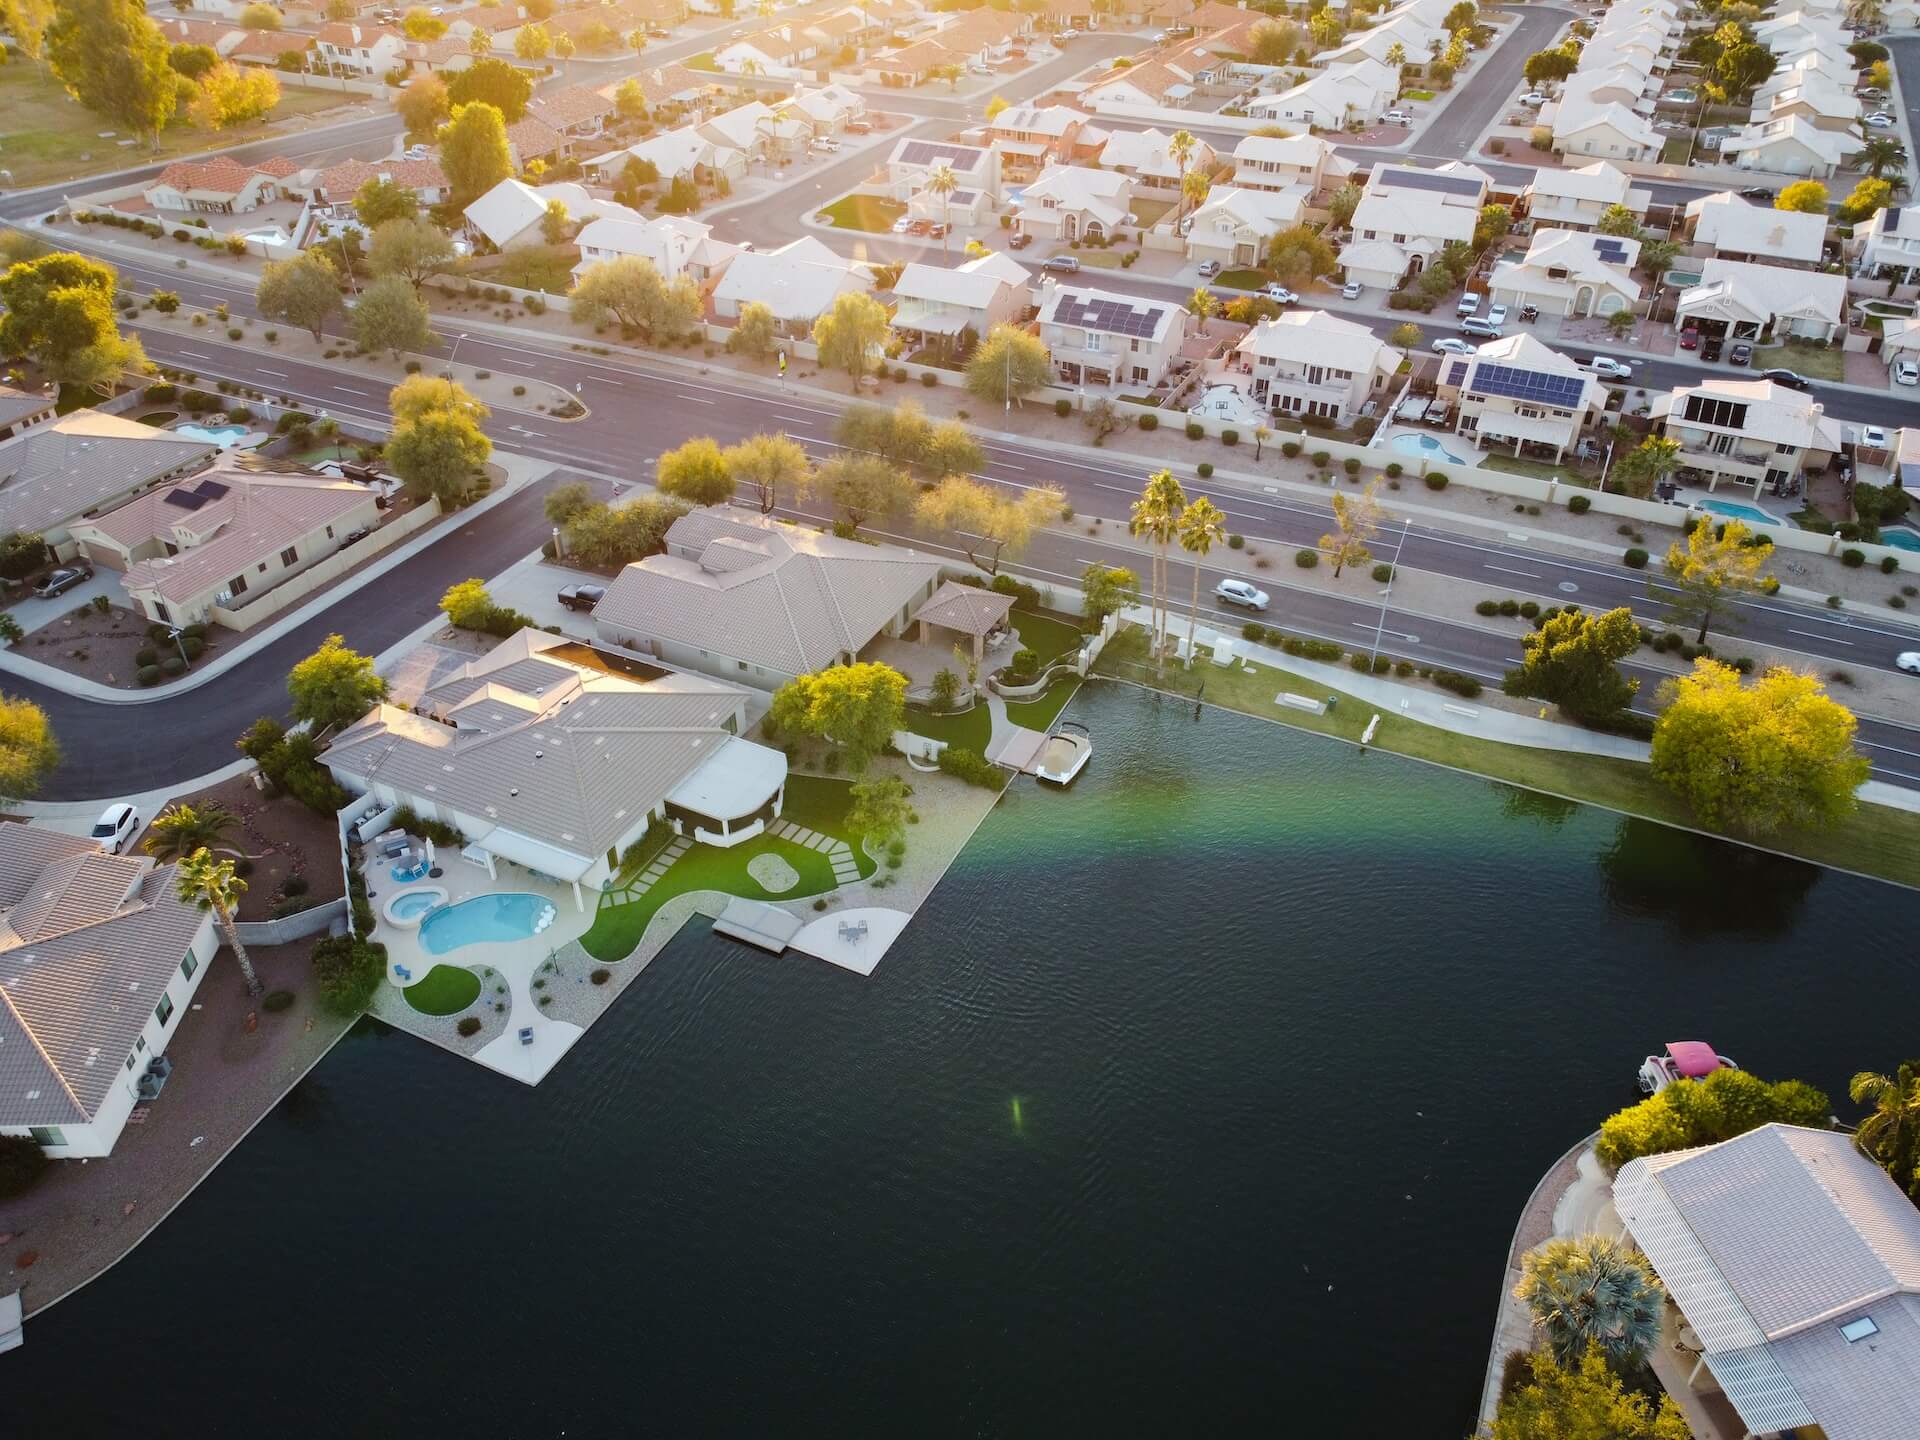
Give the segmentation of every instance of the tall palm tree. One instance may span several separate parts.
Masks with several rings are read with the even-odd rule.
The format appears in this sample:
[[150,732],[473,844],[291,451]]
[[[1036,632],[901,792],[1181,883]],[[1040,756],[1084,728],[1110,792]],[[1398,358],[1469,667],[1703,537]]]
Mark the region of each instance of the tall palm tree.
[[479,27],[475,27],[469,36],[468,43],[469,54],[477,58],[487,56],[492,51],[493,39],[489,32]]
[[957,175],[945,161],[934,166],[928,175],[924,185],[925,190],[943,200],[943,225],[942,242],[943,256],[947,253],[950,228],[950,214],[951,196],[959,187]]
[[1198,141],[1189,131],[1182,129],[1176,131],[1168,140],[1168,154],[1175,163],[1183,180],[1189,168],[1192,157],[1198,146]]
[[1608,1236],[1596,1235],[1554,1238],[1524,1256],[1522,1280],[1512,1293],[1529,1306],[1535,1327],[1544,1332],[1557,1362],[1564,1368],[1575,1368],[1591,1343],[1597,1343],[1609,1360],[1623,1365],[1639,1361],[1660,1340],[1666,1291],[1638,1253]]
[[1207,496],[1197,497],[1185,507],[1177,523],[1178,538],[1183,549],[1193,557],[1188,642],[1188,666],[1192,664],[1197,645],[1197,613],[1201,563],[1215,543],[1224,540],[1227,533],[1225,514]]
[[1405,47],[1398,41],[1391,44],[1386,54],[1385,63],[1394,68],[1397,73],[1407,64]]
[[1882,178],[1886,170],[1902,164],[1905,158],[1905,148],[1898,139],[1888,136],[1874,136],[1867,139],[1859,152],[1855,163],[1864,165],[1872,178]]
[[1911,1195],[1920,1196],[1920,1060],[1901,1063],[1892,1077],[1867,1071],[1854,1075],[1849,1085],[1849,1095],[1856,1103],[1873,1105],[1873,1113],[1859,1123],[1854,1137],[1859,1148],[1888,1170],[1889,1174]]
[[215,860],[210,851],[203,847],[195,851],[179,863],[176,870],[176,892],[180,900],[204,911],[212,911],[227,943],[233,951],[252,997],[258,999],[264,991],[237,931],[234,914],[239,898],[248,888],[245,881],[238,878],[232,860]]
[[1188,213],[1205,202],[1211,190],[1211,179],[1202,171],[1188,171],[1183,174],[1181,185],[1181,215]]
[[220,845],[237,822],[237,817],[223,807],[216,804],[198,808],[183,804],[176,804],[156,817],[143,844],[144,851],[160,860],[179,859],[200,850],[210,850]]
[[1164,642],[1167,584],[1166,559],[1168,548],[1177,532],[1179,517],[1186,507],[1185,491],[1167,469],[1149,476],[1139,500],[1133,503],[1130,520],[1130,532],[1148,541],[1151,547],[1152,645],[1157,670],[1161,663],[1161,650]]
[[1679,253],[1680,247],[1674,241],[1662,239],[1652,239],[1643,241],[1639,256],[1639,266],[1650,278],[1658,280],[1665,272]]

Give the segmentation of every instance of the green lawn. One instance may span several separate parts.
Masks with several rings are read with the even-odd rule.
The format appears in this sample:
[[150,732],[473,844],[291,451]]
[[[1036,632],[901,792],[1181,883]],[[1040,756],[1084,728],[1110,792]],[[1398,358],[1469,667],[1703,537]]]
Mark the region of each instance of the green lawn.
[[1685,164],[1692,149],[1691,137],[1684,135],[1667,137],[1662,147],[1661,164]]
[[817,217],[829,221],[837,228],[865,231],[871,233],[887,233],[894,222],[906,213],[905,205],[876,196],[849,194],[818,211]]
[[[1661,822],[1715,833],[1652,779],[1648,766],[1634,761],[1509,745],[1439,729],[1380,709],[1348,694],[1278,668],[1258,666],[1251,672],[1205,666],[1191,672],[1170,663],[1157,681],[1145,662],[1145,636],[1135,628],[1117,637],[1103,652],[1096,671],[1196,698],[1204,682],[1205,701],[1283,724],[1356,741],[1376,712],[1381,716],[1373,747]],[[1913,886],[1920,886],[1920,814],[1864,803],[1855,814],[1829,831],[1774,838],[1767,848]],[[1342,701],[1325,715],[1279,708],[1274,697],[1284,690],[1321,697],[1336,694]]]
[[1021,702],[1007,701],[1008,716],[1013,723],[1034,730],[1045,731],[1051,726],[1082,683],[1078,677],[1069,675],[1057,680],[1039,699]]
[[1165,201],[1136,199],[1131,203],[1131,212],[1137,219],[1139,228],[1143,230],[1150,229],[1161,221],[1174,207],[1177,202],[1169,200]]
[[1844,379],[1844,358],[1841,349],[1803,341],[1788,341],[1782,344],[1756,349],[1753,361],[1753,369],[1780,367],[1792,369],[1812,379],[1840,382]]
[[1477,463],[1484,468],[1546,480],[1558,479],[1578,484],[1571,467],[1490,452],[1482,452]]
[[1402,99],[1414,101],[1432,101],[1435,97],[1435,92],[1421,89],[1403,91]]
[[950,714],[936,714],[924,709],[908,708],[906,728],[912,733],[985,754],[991,734],[991,714],[986,704],[980,703],[969,711]]
[[1092,249],[1073,252],[1083,266],[1102,269],[1125,269],[1123,262],[1124,251]]
[[700,53],[681,62],[687,69],[718,73],[718,67],[715,61],[714,52],[709,51]]
[[474,257],[460,266],[456,273],[481,285],[495,285],[565,294],[572,286],[572,267],[579,261],[579,250],[572,245],[531,247],[510,251],[498,256]]
[[[637,947],[651,918],[668,899],[695,891],[712,890],[758,900],[788,900],[821,894],[836,888],[831,864],[822,853],[764,834],[741,845],[726,849],[696,843],[639,899],[619,905],[609,903],[613,896],[603,895],[594,923],[581,938],[582,946],[597,959],[610,962],[625,960]],[[848,841],[863,877],[871,874],[875,864],[862,852],[846,819],[851,803],[849,782],[795,775],[788,779],[782,818]],[[778,896],[766,891],[749,875],[747,865],[755,856],[774,852],[787,861],[801,877],[794,887]]]
[[1011,624],[1019,634],[1021,646],[1035,650],[1043,663],[1077,651],[1086,637],[1073,617],[1042,614],[1038,612],[1017,609],[1012,612]]
[[446,964],[436,964],[422,979],[404,989],[403,994],[409,1005],[418,1012],[439,1016],[451,1015],[467,1009],[480,995],[481,983],[477,975],[467,968]]
[[[8,189],[27,188],[259,139],[263,126],[252,123],[227,132],[202,131],[181,118],[162,132],[157,153],[144,144],[121,146],[125,133],[103,138],[101,132],[116,130],[115,124],[72,101],[44,65],[23,61],[0,66],[0,125],[0,165],[11,172]],[[271,119],[305,115],[353,102],[353,96],[286,86]]]
[[1235,289],[1253,291],[1261,289],[1270,282],[1270,276],[1263,269],[1234,269],[1222,271],[1213,281],[1213,289]]

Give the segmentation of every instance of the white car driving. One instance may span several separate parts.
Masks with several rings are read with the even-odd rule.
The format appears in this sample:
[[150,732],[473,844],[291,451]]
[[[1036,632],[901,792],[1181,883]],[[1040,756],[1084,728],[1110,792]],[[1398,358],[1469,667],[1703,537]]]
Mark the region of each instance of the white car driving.
[[1224,603],[1232,604],[1257,611],[1266,611],[1270,602],[1269,595],[1248,582],[1231,578],[1219,581],[1214,588],[1214,596]]
[[1920,675],[1920,651],[1902,652],[1896,659],[1896,664],[1899,669],[1911,674]]
[[1298,302],[1299,298],[1297,293],[1277,283],[1270,283],[1264,287],[1260,293],[1267,298],[1282,304],[1293,304]]
[[1453,355],[1470,355],[1475,353],[1475,347],[1463,340],[1453,337],[1443,337],[1432,342],[1431,348],[1435,353]]
[[1600,378],[1611,380],[1626,380],[1631,378],[1633,372],[1630,364],[1605,355],[1595,355],[1586,368]]
[[140,817],[132,805],[123,802],[110,805],[102,814],[90,833],[90,837],[108,854],[119,854],[129,845],[140,829]]

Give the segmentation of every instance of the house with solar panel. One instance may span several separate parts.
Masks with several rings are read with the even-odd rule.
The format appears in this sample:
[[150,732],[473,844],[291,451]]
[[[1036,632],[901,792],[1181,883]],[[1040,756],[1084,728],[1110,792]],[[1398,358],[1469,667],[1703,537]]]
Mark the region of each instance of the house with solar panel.
[[1152,388],[1165,378],[1177,358],[1186,333],[1187,311],[1170,302],[1049,283],[1044,287],[1039,316],[1041,340],[1048,346],[1056,372],[1064,384],[1080,386],[1119,386]]
[[1560,463],[1588,425],[1606,409],[1605,385],[1572,360],[1523,333],[1482,345],[1473,356],[1444,356],[1436,396],[1453,408],[1455,433],[1472,440],[1476,450],[1498,445],[1517,458],[1531,454]]
[[994,148],[906,138],[898,143],[886,161],[886,195],[896,202],[911,205],[916,196],[922,194],[933,171],[943,166],[952,172],[959,187],[950,198],[958,209],[967,209],[979,202],[988,212],[997,209],[1001,198],[1000,158]]
[[1612,1208],[1660,1278],[1669,1300],[1665,1335],[1651,1359],[1666,1387],[1715,1419],[1720,1435],[1818,1435],[1827,1440],[1890,1440],[1920,1433],[1920,1212],[1882,1168],[1860,1153],[1847,1134],[1775,1123],[1714,1145],[1634,1159],[1623,1166],[1612,1187]]
[[1399,165],[1380,164],[1372,170],[1350,225],[1351,237],[1338,256],[1347,280],[1392,290],[1404,279],[1419,273],[1449,243],[1471,239],[1490,186],[1489,176],[1474,167],[1452,162],[1431,170]]
[[1642,243],[1637,239],[1589,232],[1545,228],[1534,231],[1524,258],[1499,261],[1488,280],[1493,301],[1516,309],[1530,303],[1543,314],[1574,317],[1632,312],[1639,304],[1643,288],[1633,275]]

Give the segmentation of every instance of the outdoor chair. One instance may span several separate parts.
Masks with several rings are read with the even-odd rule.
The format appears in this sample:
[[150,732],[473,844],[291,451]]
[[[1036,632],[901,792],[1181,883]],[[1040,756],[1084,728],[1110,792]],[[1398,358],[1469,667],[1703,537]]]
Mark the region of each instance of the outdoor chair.
[[522,1027],[518,1032],[520,1043],[524,1046],[529,1046],[533,1044],[534,1032],[532,1027]]

